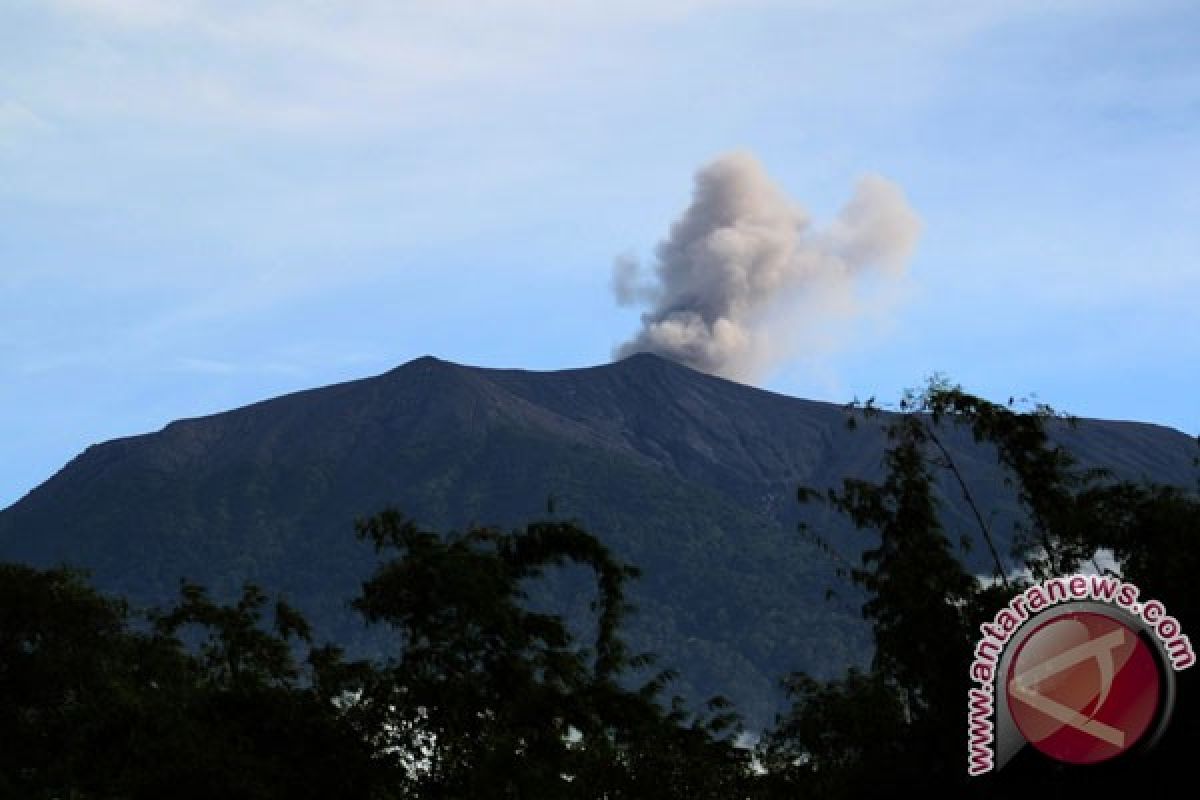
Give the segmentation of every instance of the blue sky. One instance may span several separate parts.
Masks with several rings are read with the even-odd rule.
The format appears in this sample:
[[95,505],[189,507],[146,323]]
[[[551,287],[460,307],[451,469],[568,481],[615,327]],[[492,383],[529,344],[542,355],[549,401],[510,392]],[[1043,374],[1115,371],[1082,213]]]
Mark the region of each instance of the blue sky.
[[646,261],[689,203],[695,171],[731,149],[751,152],[783,190],[819,222],[833,219],[862,174],[878,173],[899,186],[922,223],[900,300],[883,313],[818,330],[760,385],[789,394],[841,401],[873,395],[889,400],[936,370],[996,400],[1026,393],[1079,415],[1151,421],[1200,434],[1200,6],[1182,2],[888,2],[864,0],[593,2],[155,2],[151,0],[6,0],[0,11],[0,508],[16,500],[90,444],[295,390],[374,374],[426,353],[473,365],[552,369],[601,363],[638,328],[638,309],[617,307],[609,286],[614,258],[629,254]]

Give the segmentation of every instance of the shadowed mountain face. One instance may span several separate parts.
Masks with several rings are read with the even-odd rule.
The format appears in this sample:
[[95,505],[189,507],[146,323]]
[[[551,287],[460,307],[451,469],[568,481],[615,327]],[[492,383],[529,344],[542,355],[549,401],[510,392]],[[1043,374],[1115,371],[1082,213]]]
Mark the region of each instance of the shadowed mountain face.
[[[798,485],[828,486],[847,476],[878,477],[884,439],[873,422],[848,431],[843,408],[777,395],[692,371],[654,356],[639,355],[608,366],[546,373],[464,367],[425,357],[373,378],[292,394],[225,413],[172,423],[157,433],[115,440],[90,448],[0,516],[0,558],[46,565],[65,562],[91,568],[96,584],[147,605],[172,603],[182,577],[202,582],[224,597],[249,579],[286,596],[310,614],[319,632],[362,652],[378,651],[382,642],[346,609],[374,562],[373,553],[353,536],[352,521],[391,506],[440,531],[487,523],[509,528],[546,515],[549,497],[558,516],[577,519],[645,574],[630,590],[637,608],[627,628],[635,650],[653,650],[683,674],[677,690],[696,701],[718,692],[729,695],[753,723],[766,723],[775,707],[777,679],[794,668],[830,675],[866,658],[870,644],[852,591],[833,578],[832,562],[795,531],[802,511],[794,496]],[[1192,485],[1195,442],[1178,432],[1151,425],[1088,421],[1059,437],[1089,464],[1107,464],[1126,477]],[[948,431],[951,450],[1002,539],[1013,518],[1013,502],[989,452],[973,447],[968,436]],[[533,602],[566,601],[575,625],[587,626],[589,596],[577,573],[563,571]],[[819,515],[808,518],[853,558],[869,539]],[[956,534],[974,531],[957,489],[944,496]],[[970,555],[983,570],[982,546]]]

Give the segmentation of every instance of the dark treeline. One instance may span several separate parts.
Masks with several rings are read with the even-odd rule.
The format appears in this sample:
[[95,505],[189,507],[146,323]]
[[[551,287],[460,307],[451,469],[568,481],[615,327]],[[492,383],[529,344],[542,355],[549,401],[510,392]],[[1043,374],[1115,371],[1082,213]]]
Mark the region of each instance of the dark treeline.
[[[448,539],[422,530],[390,510],[358,524],[358,534],[376,547],[383,559],[352,604],[370,624],[386,624],[394,632],[395,656],[383,662],[347,661],[335,646],[313,646],[304,618],[284,602],[269,603],[261,589],[248,585],[235,605],[216,604],[200,586],[184,584],[179,605],[140,624],[123,602],[97,593],[78,572],[0,564],[0,796],[27,798],[725,798],[746,792],[751,754],[733,746],[736,719],[717,698],[702,718],[660,698],[672,675],[662,670],[631,690],[626,673],[649,666],[650,657],[628,653],[619,633],[626,583],[636,571],[616,562],[596,538],[569,522],[538,523],[512,534],[482,528]],[[522,588],[545,567],[569,562],[586,566],[596,575],[595,637],[578,643],[559,617],[527,609]]]
[[[925,795],[1000,797],[1037,788],[1064,795],[1083,789],[1143,789],[1151,776],[1187,776],[1187,756],[1200,735],[1199,699],[1190,670],[1179,675],[1179,698],[1168,733],[1150,754],[1089,768],[1067,768],[1026,752],[998,775],[966,778],[968,665],[979,625],[1032,581],[1077,569],[1102,548],[1112,552],[1124,576],[1161,600],[1186,626],[1199,624],[1200,505],[1194,488],[1123,483],[1099,470],[1084,471],[1046,435],[1047,407],[1023,411],[986,402],[955,387],[935,383],[884,419],[890,441],[881,482],[850,480],[829,493],[800,489],[800,500],[827,503],[864,531],[861,542],[830,542],[811,532],[843,564],[838,573],[862,591],[876,649],[870,667],[827,682],[800,673],[783,678],[792,706],[750,746],[739,746],[739,717],[720,697],[698,711],[669,696],[672,675],[648,654],[630,653],[621,635],[626,585],[638,572],[617,560],[596,537],[569,521],[538,522],[514,533],[482,528],[449,537],[422,530],[394,510],[358,522],[357,534],[380,558],[352,604],[366,622],[391,631],[390,658],[350,661],[335,645],[315,643],[302,615],[250,584],[233,604],[216,603],[200,585],[184,584],[176,607],[143,615],[92,589],[81,572],[0,564],[0,798],[126,798],[820,798]],[[967,426],[977,441],[994,449],[1027,513],[1012,553],[999,553],[984,508],[970,531],[943,528],[938,501],[941,474],[975,506],[940,440],[947,426]],[[524,590],[547,569],[563,565],[583,566],[594,577],[593,628],[575,636],[559,616],[530,609]],[[995,580],[980,580],[965,568],[962,550],[985,547],[996,565]],[[870,406],[851,412],[860,423],[877,419]]]

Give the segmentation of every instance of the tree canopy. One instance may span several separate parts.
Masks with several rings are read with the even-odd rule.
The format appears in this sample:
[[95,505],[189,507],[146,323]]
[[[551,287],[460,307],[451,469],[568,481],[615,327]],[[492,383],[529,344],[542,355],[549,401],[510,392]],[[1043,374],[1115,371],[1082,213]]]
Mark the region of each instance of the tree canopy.
[[[801,487],[801,502],[826,502],[875,538],[862,550],[861,563],[843,573],[866,593],[863,614],[874,632],[875,654],[869,670],[824,682],[799,673],[784,681],[794,705],[762,742],[763,759],[792,790],[812,790],[822,797],[891,796],[899,790],[991,797],[1045,785],[1067,788],[1140,789],[1150,777],[1187,757],[1200,725],[1193,675],[1181,674],[1178,706],[1166,736],[1147,757],[1073,769],[1034,756],[1020,759],[992,776],[968,781],[965,768],[968,667],[980,625],[1037,579],[1074,572],[1104,551],[1110,554],[1124,578],[1152,591],[1183,620],[1200,620],[1194,575],[1200,563],[1200,499],[1194,490],[1117,480],[1106,469],[1081,469],[1073,456],[1053,439],[1048,426],[1073,422],[1043,404],[1026,409],[992,403],[936,378],[922,392],[906,394],[896,415],[883,419],[873,403],[852,407],[851,423],[882,418],[889,439],[883,481],[846,480],[841,487],[823,493]],[[993,533],[942,439],[955,425],[967,428],[976,442],[992,448],[1024,510],[1008,560],[997,551]],[[948,530],[941,520],[939,472],[975,510],[973,530]],[[979,545],[989,548],[995,568],[992,576],[971,574],[954,545],[961,551]]]
[[[863,597],[862,614],[875,637],[872,662],[829,681],[797,672],[782,681],[792,705],[752,748],[739,745],[740,717],[721,696],[696,711],[668,693],[675,673],[629,647],[621,632],[630,610],[624,590],[639,574],[578,523],[551,519],[508,532],[483,526],[450,535],[424,529],[392,509],[355,523],[358,537],[375,549],[376,565],[350,603],[365,623],[387,630],[391,650],[382,658],[349,661],[336,643],[315,643],[306,619],[288,603],[249,583],[231,603],[215,601],[204,587],[184,581],[174,608],[142,613],[90,587],[83,572],[0,563],[0,797],[114,800],[146,798],[536,798],[540,799],[873,797],[909,792],[998,798],[1035,785],[1113,790],[1140,787],[1148,775],[1177,766],[1200,734],[1200,701],[1191,672],[1180,674],[1176,715],[1158,748],[1143,758],[1076,770],[1025,756],[987,779],[965,778],[967,670],[979,624],[1034,580],[1075,570],[1105,551],[1125,578],[1149,589],[1186,624],[1200,619],[1200,596],[1193,576],[1200,570],[1200,500],[1195,488],[1125,482],[1102,470],[1084,470],[1050,433],[1068,421],[1049,408],[994,404],[937,380],[884,417],[872,403],[850,409],[853,424],[880,423],[888,432],[880,480],[850,479],[825,492],[800,487],[799,500],[824,503],[860,530],[859,541],[835,541],[809,530],[830,552],[843,551],[841,572]],[[1024,511],[1011,552],[1001,552],[989,517],[944,441],[957,427],[996,455]],[[530,602],[531,588],[564,566],[582,570],[590,577],[591,625],[574,631],[559,614]],[[973,513],[968,523],[943,515],[945,492],[961,491]],[[988,553],[991,575],[968,570],[963,552],[981,547]]]

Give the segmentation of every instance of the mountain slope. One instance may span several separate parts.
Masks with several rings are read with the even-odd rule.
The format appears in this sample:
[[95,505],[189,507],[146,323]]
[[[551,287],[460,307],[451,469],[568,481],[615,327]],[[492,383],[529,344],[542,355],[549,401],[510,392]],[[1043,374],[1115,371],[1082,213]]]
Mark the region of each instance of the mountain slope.
[[[878,475],[882,436],[873,424],[848,432],[843,408],[778,395],[707,376],[653,356],[642,354],[608,366],[546,373],[464,367],[425,357],[376,377],[293,394],[212,416],[175,422],[156,433],[115,440],[90,448],[0,516],[0,558],[43,564],[66,562],[91,567],[97,584],[145,604],[170,603],[184,575],[230,595],[245,578],[286,594],[311,615],[320,633],[369,651],[380,645],[344,607],[374,563],[369,549],[352,537],[352,520],[394,505],[425,525],[448,531],[475,523],[514,526],[545,515],[549,497],[560,515],[578,519],[645,574],[631,591],[639,612],[629,623],[634,647],[654,650],[685,675],[680,688],[694,699],[727,692],[756,723],[769,720],[777,677],[794,668],[829,674],[866,657],[868,641],[850,592],[828,603],[824,591],[834,584],[829,561],[794,531],[801,511],[794,499],[797,485],[828,485],[846,475]],[[1060,434],[1091,461],[1114,465],[1126,475],[1179,483],[1193,481],[1191,439],[1169,429],[1126,423],[1090,422]],[[951,432],[952,444],[972,485],[1001,522],[1013,511],[989,454]],[[570,573],[553,577],[551,590],[571,604],[575,624],[586,625],[588,599]],[[967,524],[960,498],[948,491],[946,503]]]

